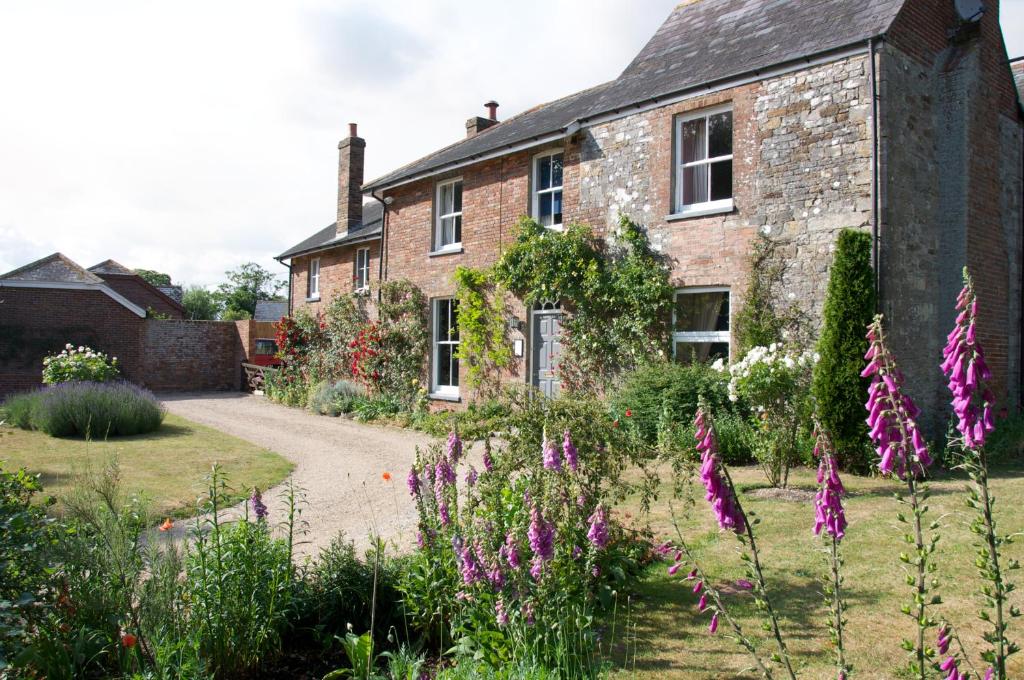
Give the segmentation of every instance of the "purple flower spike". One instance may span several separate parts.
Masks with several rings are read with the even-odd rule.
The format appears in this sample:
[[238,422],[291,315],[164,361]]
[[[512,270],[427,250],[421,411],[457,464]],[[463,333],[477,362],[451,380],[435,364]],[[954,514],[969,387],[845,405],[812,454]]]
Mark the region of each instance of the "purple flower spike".
[[732,493],[732,488],[722,476],[721,462],[718,456],[717,441],[713,423],[704,413],[702,408],[698,408],[695,420],[697,449],[700,454],[702,463],[700,471],[700,476],[706,490],[706,498],[710,503],[721,528],[740,533],[744,530],[744,519]]
[[715,612],[712,617],[709,626],[709,631],[711,634],[715,634],[717,630],[718,626],[718,612]]
[[418,497],[420,493],[420,480],[414,465],[410,470],[407,479],[407,486],[411,496]]
[[965,285],[958,297],[956,308],[959,312],[954,329],[949,333],[947,344],[943,351],[944,360],[940,367],[948,379],[948,385],[953,397],[952,404],[954,413],[958,419],[957,428],[961,434],[966,448],[978,448],[984,445],[986,437],[994,430],[993,416],[994,396],[985,386],[992,376],[985,360],[983,349],[977,341],[977,300],[969,274],[965,268],[964,275]]
[[554,526],[550,523],[546,522],[539,508],[535,504],[531,509],[531,520],[527,535],[534,555],[541,561],[547,561],[553,558],[554,552]]
[[485,449],[483,454],[482,461],[485,471],[489,472],[493,471],[493,461],[491,456],[490,451]]
[[566,463],[570,469],[575,473],[578,469],[578,452],[572,441],[568,428],[564,433],[563,444],[562,448]]
[[609,541],[608,522],[606,512],[603,507],[598,506],[589,519],[590,525],[587,536],[591,543],[598,549],[602,549],[607,545]]
[[870,347],[865,357],[868,363],[861,376],[873,378],[868,390],[869,397],[867,402],[869,437],[876,446],[879,457],[879,470],[884,475],[894,474],[901,480],[922,475],[932,461],[925,443],[919,431],[915,420],[920,412],[911,399],[902,392],[903,378],[885,344],[881,320],[879,315],[869,327],[868,336]]
[[734,583],[738,588],[749,591],[753,590],[754,586],[751,582],[745,579],[739,579]]
[[457,433],[454,430],[450,432],[447,442],[446,452],[453,465],[458,463],[463,451],[463,444]]
[[844,536],[847,523],[842,500],[845,490],[838,475],[838,468],[830,440],[824,433],[817,432],[814,453],[819,460],[817,477],[819,488],[815,498],[816,517],[814,527],[814,534],[819,536],[823,527],[827,534],[840,541]]
[[549,440],[545,439],[543,447],[543,467],[548,470],[561,471],[562,467],[560,455],[554,443]]
[[262,496],[258,489],[254,488],[250,498],[250,501],[252,509],[257,521],[265,521],[269,513],[268,508],[262,501]]

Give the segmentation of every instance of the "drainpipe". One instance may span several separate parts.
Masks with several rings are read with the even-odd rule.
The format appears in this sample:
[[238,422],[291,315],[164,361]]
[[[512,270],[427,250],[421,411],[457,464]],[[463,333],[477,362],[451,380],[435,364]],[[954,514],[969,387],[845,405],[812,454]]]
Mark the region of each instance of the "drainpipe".
[[875,38],[869,38],[868,43],[870,70],[871,112],[871,187],[872,215],[871,219],[872,227],[872,254],[875,282],[876,313],[881,311],[881,292],[879,205],[880,199],[880,165],[878,132],[879,126],[878,122],[879,102],[875,57]]
[[378,306],[382,298],[382,292],[381,287],[386,275],[385,263],[385,259],[388,219],[388,207],[393,200],[392,197],[383,198],[378,196],[372,190],[369,195],[381,204],[382,208],[382,220],[378,269],[378,283],[377,290]]
[[288,316],[292,316],[292,265],[290,259],[287,265],[279,258],[273,258],[283,266],[287,266],[288,270],[288,296],[287,300],[288,304]]

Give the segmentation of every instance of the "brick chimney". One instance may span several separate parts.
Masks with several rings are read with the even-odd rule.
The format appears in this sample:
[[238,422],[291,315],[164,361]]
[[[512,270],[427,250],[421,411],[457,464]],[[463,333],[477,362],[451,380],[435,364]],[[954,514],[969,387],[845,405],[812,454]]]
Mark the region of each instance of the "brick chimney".
[[480,132],[498,123],[496,112],[499,103],[492,100],[484,104],[489,113],[487,118],[475,116],[466,121],[467,138],[471,138],[475,136]]
[[344,235],[350,228],[360,225],[362,221],[362,205],[363,199],[361,191],[364,175],[365,140],[357,136],[357,123],[349,123],[349,136],[339,142],[338,198],[337,211],[337,235]]

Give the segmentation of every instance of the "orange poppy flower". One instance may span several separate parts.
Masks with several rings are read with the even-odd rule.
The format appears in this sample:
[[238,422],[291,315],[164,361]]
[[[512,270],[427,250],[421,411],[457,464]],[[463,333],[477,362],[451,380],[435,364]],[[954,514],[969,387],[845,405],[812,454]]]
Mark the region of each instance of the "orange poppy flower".
[[391,481],[392,476],[389,472],[385,471],[382,475],[383,480],[387,482]]
[[168,516],[164,521],[159,527],[160,531],[164,532],[168,531],[173,528],[174,524],[172,520]]
[[122,646],[129,649],[134,647],[137,643],[137,637],[130,633],[123,633],[121,637],[121,642]]

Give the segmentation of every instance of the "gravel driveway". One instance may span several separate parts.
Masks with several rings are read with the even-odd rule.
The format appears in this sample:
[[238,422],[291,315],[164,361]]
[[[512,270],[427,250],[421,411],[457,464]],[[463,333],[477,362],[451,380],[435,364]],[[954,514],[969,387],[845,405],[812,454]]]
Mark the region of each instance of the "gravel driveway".
[[[375,530],[384,538],[402,545],[412,545],[416,513],[405,487],[405,477],[415,455],[416,446],[426,446],[431,440],[424,435],[402,429],[362,424],[342,418],[319,416],[306,411],[274,404],[262,397],[239,393],[163,394],[160,399],[171,413],[221,431],[278,453],[296,465],[291,478],[305,491],[307,503],[301,517],[308,525],[308,532],[296,548],[297,556],[314,555],[341,530],[361,549],[368,545],[368,535]],[[285,483],[262,493],[274,522],[283,519],[283,494]],[[393,477],[389,482],[382,478],[386,471]],[[175,529],[184,530],[186,522],[179,522]]]

